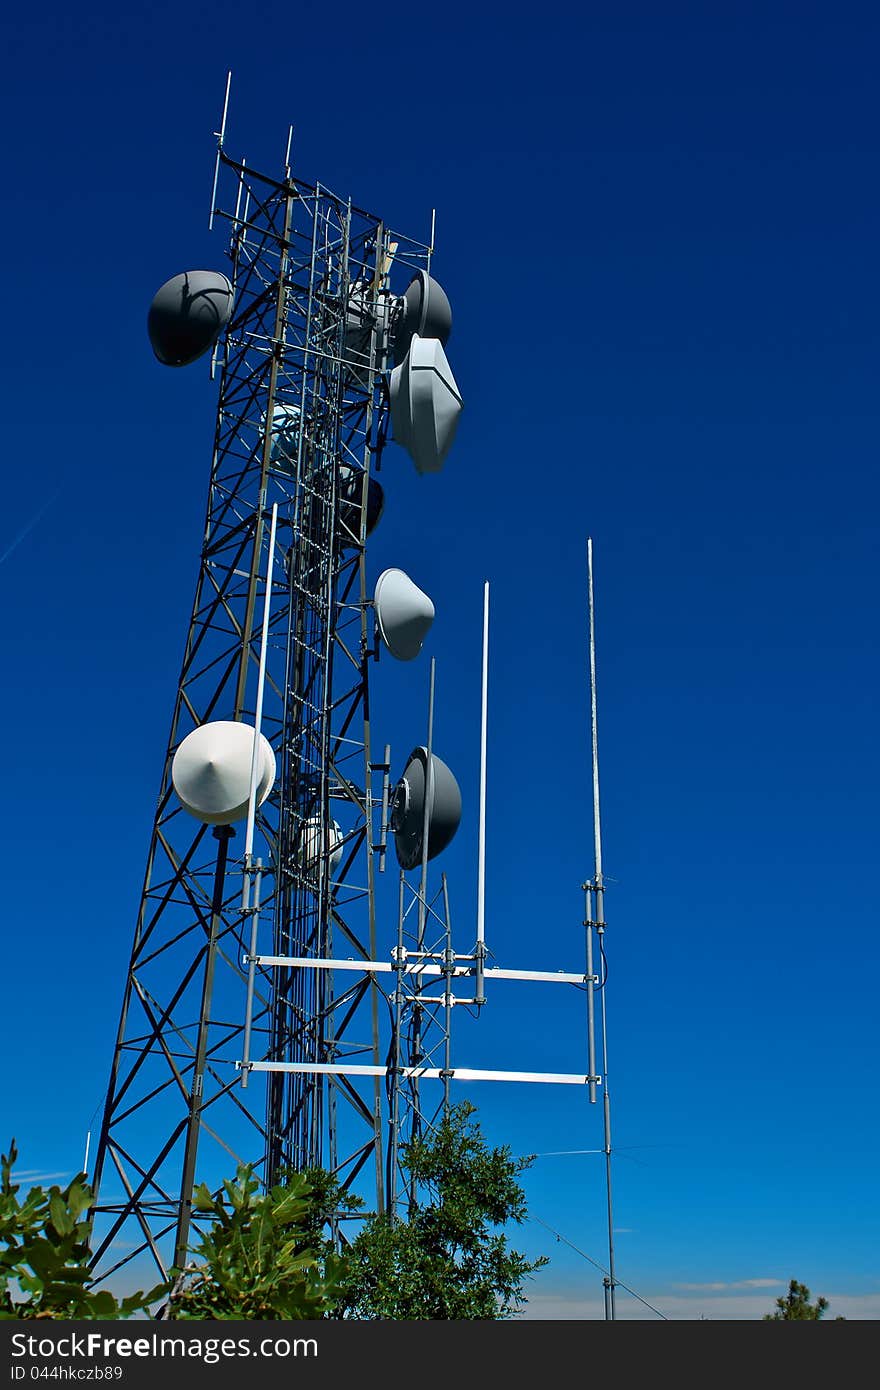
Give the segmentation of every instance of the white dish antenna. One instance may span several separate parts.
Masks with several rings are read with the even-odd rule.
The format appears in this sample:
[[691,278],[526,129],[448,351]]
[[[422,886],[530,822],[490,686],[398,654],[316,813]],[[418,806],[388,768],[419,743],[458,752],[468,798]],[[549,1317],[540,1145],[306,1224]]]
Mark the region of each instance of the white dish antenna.
[[417,657],[422,649],[424,639],[434,620],[435,610],[431,600],[401,569],[389,568],[380,575],[375,586],[374,603],[379,633],[382,641],[392,656],[401,661],[408,661]]
[[393,439],[407,450],[420,474],[440,471],[454,439],[463,402],[440,340],[413,335],[409,349],[403,362],[392,371],[389,386]]
[[[172,783],[183,808],[191,815],[206,824],[223,825],[244,819],[248,814],[255,729],[245,722],[212,721],[192,731],[177,748],[172,764]],[[275,755],[267,739],[261,734],[259,738],[255,805],[264,803],[274,783],[276,772]]]
[[275,465],[282,463],[295,467],[296,463],[301,421],[301,411],[298,406],[284,403],[278,403],[273,407],[271,428],[270,459]]
[[[309,869],[315,868],[324,852],[324,848],[320,817],[313,817],[304,822],[297,856],[300,866]],[[330,824],[329,845],[329,862],[331,875],[335,872],[342,857],[343,847],[342,843],[343,837],[339,824],[334,820]]]

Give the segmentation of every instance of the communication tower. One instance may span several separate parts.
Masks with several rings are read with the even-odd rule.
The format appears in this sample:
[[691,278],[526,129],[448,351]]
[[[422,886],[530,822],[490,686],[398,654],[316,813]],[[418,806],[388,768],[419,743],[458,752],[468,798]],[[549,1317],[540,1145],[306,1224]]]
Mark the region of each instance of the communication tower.
[[[206,515],[195,593],[162,773],[93,1175],[96,1278],[147,1254],[162,1276],[185,1261],[199,1219],[191,1200],[199,1181],[214,1189],[242,1161],[268,1186],[289,1168],[325,1167],[377,1209],[395,1213],[414,1196],[398,1163],[400,1144],[433,1124],[449,1105],[452,1080],[546,1082],[588,1086],[591,1100],[602,1081],[594,1062],[590,917],[586,967],[573,972],[498,969],[487,964],[484,903],[489,585],[484,591],[477,925],[467,951],[454,951],[446,875],[431,887],[427,867],[455,836],[463,808],[458,782],[434,748],[434,663],[431,659],[426,740],[412,751],[394,780],[389,746],[378,756],[371,737],[370,668],[382,653],[402,662],[418,659],[434,616],[434,603],[405,572],[391,567],[369,582],[366,543],[386,504],[377,475],[387,445],[403,447],[420,473],[439,473],[453,444],[463,401],[445,352],[453,320],[448,298],[432,274],[433,243],[404,237],[342,196],[290,173],[290,140],[281,176],[262,174],[226,152],[227,82],[209,220],[225,230],[226,269],[176,274],[158,289],[147,316],[152,353],[167,368],[207,361],[219,387]],[[454,1005],[483,1007],[492,978],[576,985],[589,996],[589,1067],[579,1074],[481,1071],[454,1066],[451,1045]],[[376,884],[393,844],[399,870],[397,927],[378,921]]]

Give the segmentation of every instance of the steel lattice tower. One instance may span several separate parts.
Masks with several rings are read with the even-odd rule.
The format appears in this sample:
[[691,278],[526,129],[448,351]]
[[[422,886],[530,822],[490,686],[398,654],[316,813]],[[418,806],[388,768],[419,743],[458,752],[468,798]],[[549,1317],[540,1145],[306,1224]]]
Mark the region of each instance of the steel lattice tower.
[[[270,919],[275,956],[328,958],[335,948],[356,959],[376,957],[374,870],[375,765],[370,740],[369,670],[374,638],[366,585],[365,542],[382,497],[375,479],[388,431],[387,387],[383,380],[392,307],[388,268],[428,269],[431,248],[390,233],[381,220],[318,185],[260,174],[226,155],[221,134],[218,169],[230,199],[211,213],[227,225],[235,312],[213,353],[219,388],[207,510],[197,584],[169,736],[95,1165],[96,1229],[93,1266],[103,1277],[147,1251],[163,1273],[183,1256],[190,1235],[192,1183],[229,1175],[236,1160],[252,1163],[265,1183],[286,1167],[326,1166],[349,1187],[363,1170],[375,1173],[376,1207],[385,1204],[382,1089],[378,1075],[357,1084],[342,1072],[241,1071],[254,896],[259,889],[263,930]],[[336,993],[331,971],[260,963],[255,969],[248,1055],[253,1059],[380,1062],[380,990],[369,972]],[[173,793],[173,753],[188,733],[210,720],[255,721],[263,604],[267,635],[262,730],[275,752],[278,776],[257,816],[251,864],[243,863],[240,828],[203,826],[186,813]],[[113,1259],[124,1228],[129,1249]]]
[[[290,1170],[324,1167],[376,1209],[398,1215],[418,1199],[400,1157],[405,1141],[427,1134],[449,1110],[451,1080],[587,1087],[591,1103],[604,1082],[604,997],[601,993],[603,1061],[597,1072],[592,996],[605,985],[593,968],[594,933],[604,962],[593,641],[592,550],[588,550],[596,877],[589,884],[583,970],[511,969],[488,965],[484,907],[485,799],[489,584],[485,582],[476,943],[454,951],[446,877],[429,890],[428,864],[456,834],[462,799],[455,778],[433,750],[435,662],[431,661],[426,746],[415,748],[392,790],[390,748],[378,760],[371,745],[369,672],[381,644],[403,661],[418,653],[432,603],[400,570],[385,570],[368,594],[365,545],[384,503],[376,476],[391,429],[420,472],[438,472],[454,435],[461,399],[443,350],[452,317],[444,291],[429,275],[433,246],[406,238],[325,187],[291,176],[288,158],[281,179],[256,172],[224,151],[224,109],[210,217],[226,227],[229,273],[186,272],[161,288],[150,314],[172,284],[189,331],[209,301],[212,282],[226,299],[216,334],[188,356],[158,359],[179,366],[209,348],[218,397],[205,526],[195,595],[168,739],[94,1169],[92,1275],[98,1280],[146,1255],[162,1275],[184,1264],[198,1220],[191,1198],[200,1181],[215,1191],[239,1162],[250,1164],[266,1187]],[[505,981],[574,989],[587,1000],[587,1071],[545,1072],[471,1069],[452,1062],[453,1006],[483,1010],[487,984]],[[250,795],[232,801],[214,822],[185,799],[174,773],[182,749],[218,731],[248,748]],[[400,864],[396,935],[388,920],[377,943],[376,873],[384,867],[389,832]],[[256,795],[258,759],[275,760],[264,794]],[[610,1243],[610,1119],[604,1093]],[[403,295],[391,291],[392,272],[410,283]]]

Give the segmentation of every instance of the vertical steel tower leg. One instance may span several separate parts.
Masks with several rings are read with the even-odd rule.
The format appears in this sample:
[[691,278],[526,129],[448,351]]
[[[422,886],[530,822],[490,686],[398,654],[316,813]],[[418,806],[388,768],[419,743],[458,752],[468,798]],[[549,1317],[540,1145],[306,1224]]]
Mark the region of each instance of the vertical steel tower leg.
[[206,950],[204,980],[185,1145],[177,1230],[175,1240],[174,1265],[182,1269],[186,1262],[192,1210],[192,1202],[201,1118],[207,1044],[216,957],[217,935],[220,921],[229,842],[235,832],[230,826],[218,826],[213,833],[219,842],[212,904],[211,925]]

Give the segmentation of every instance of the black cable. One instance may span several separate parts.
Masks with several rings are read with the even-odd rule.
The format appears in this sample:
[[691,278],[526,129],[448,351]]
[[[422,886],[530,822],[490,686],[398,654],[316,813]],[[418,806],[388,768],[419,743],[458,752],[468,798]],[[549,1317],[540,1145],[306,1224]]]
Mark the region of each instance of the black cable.
[[[577,1247],[573,1242],[536,1216],[531,1216],[527,1218],[536,1222],[556,1236],[557,1240],[564,1242],[578,1254],[601,1271],[605,1277],[610,1280],[610,1274],[602,1265]],[[663,1320],[669,1320],[667,1316],[654,1307],[621,1280],[615,1278],[613,1282],[614,1287],[620,1287],[624,1289]]]
[[598,943],[603,972],[601,982],[595,986],[596,991],[604,988],[608,977],[608,965],[603,942],[601,935]]

